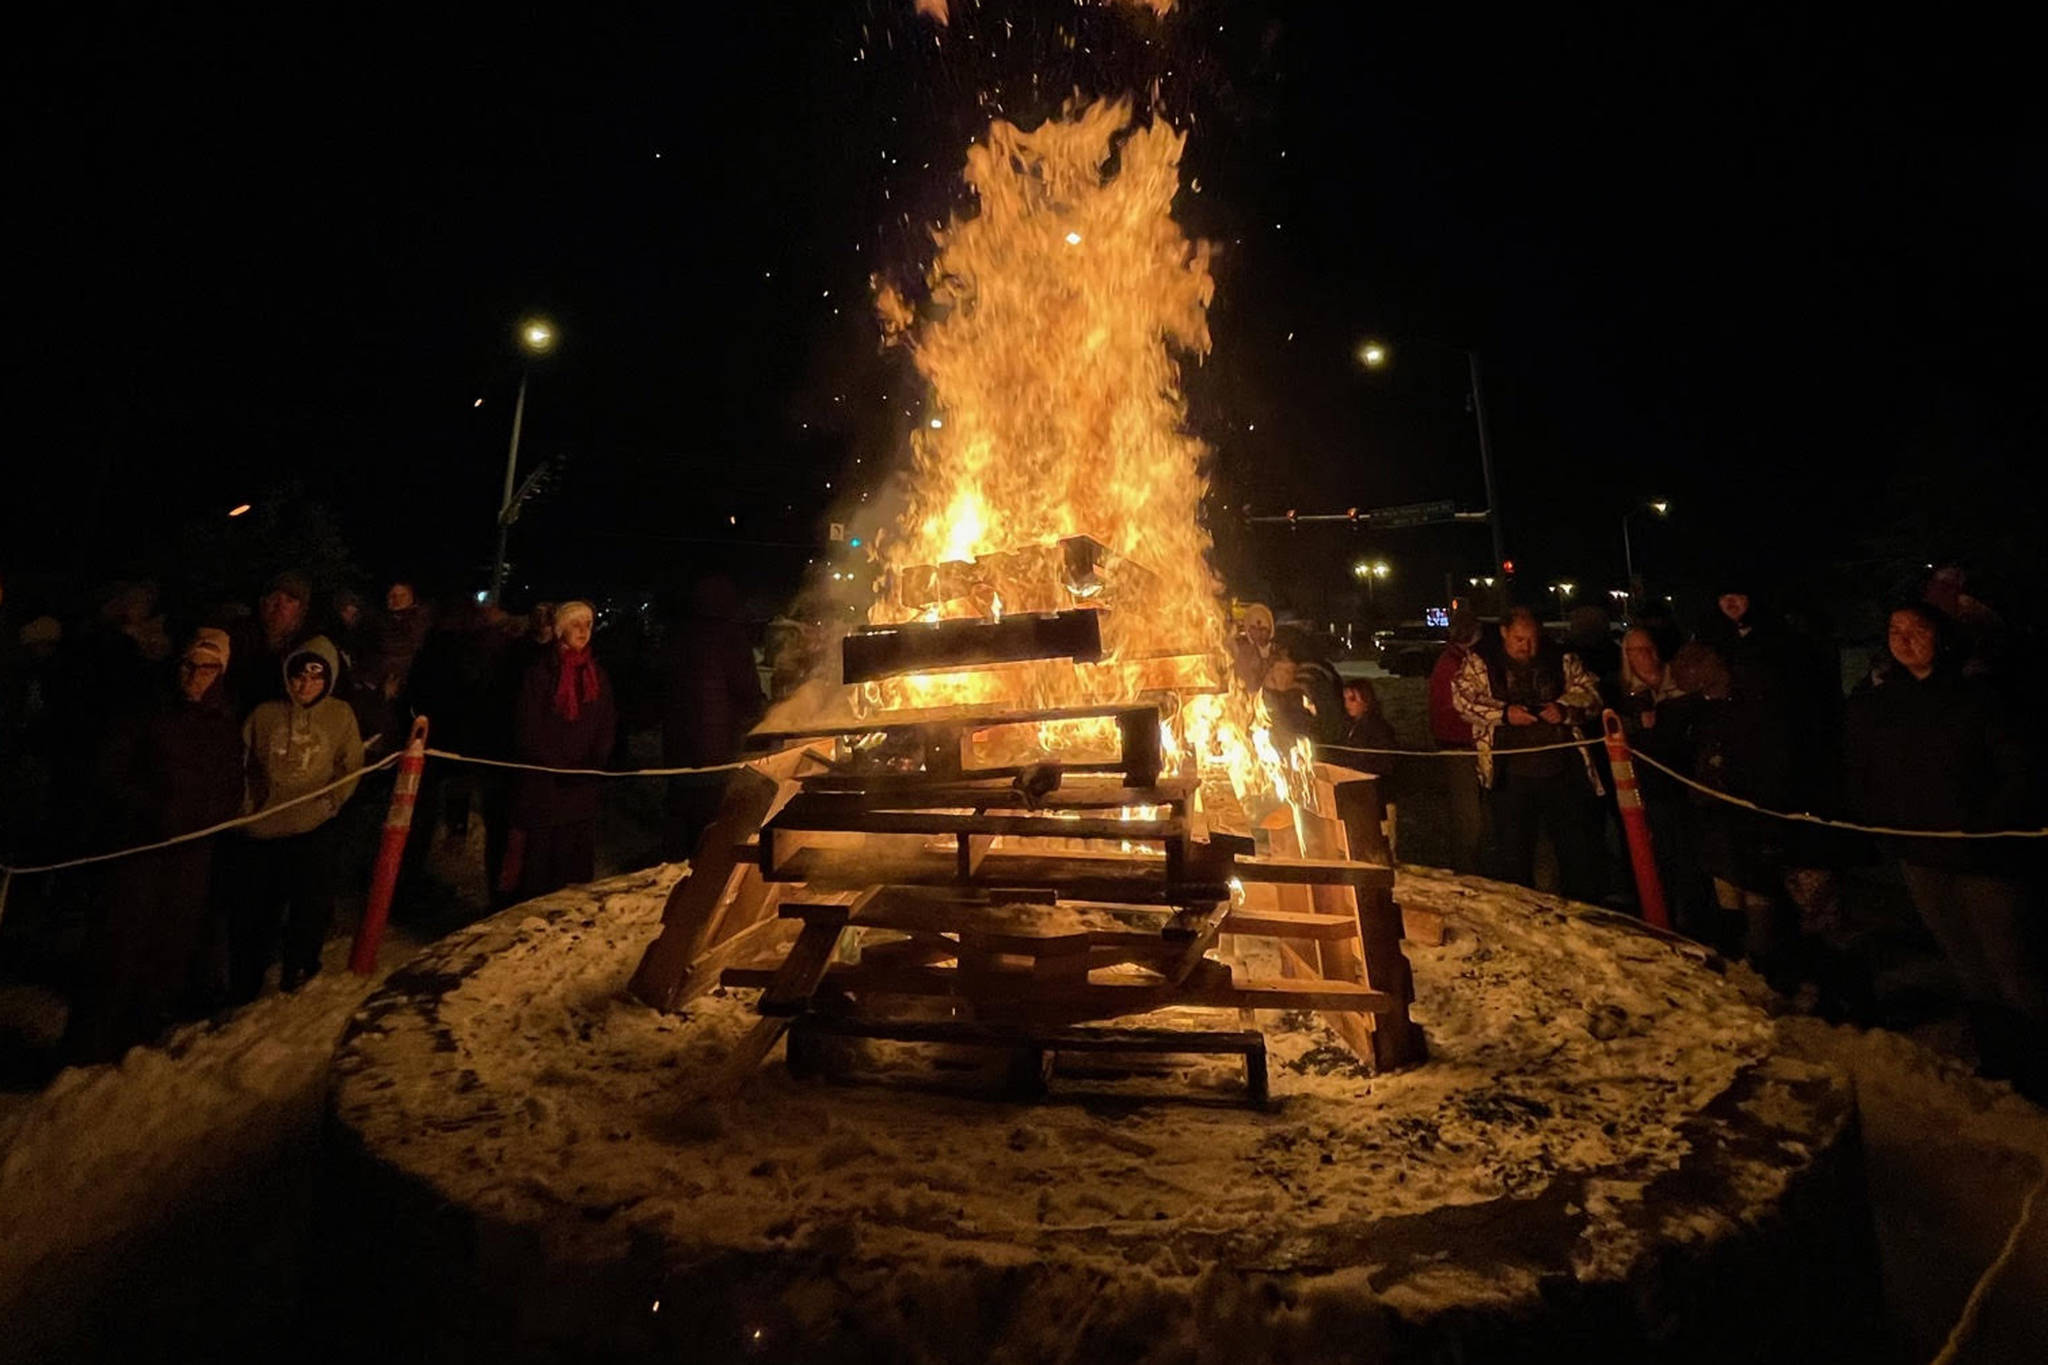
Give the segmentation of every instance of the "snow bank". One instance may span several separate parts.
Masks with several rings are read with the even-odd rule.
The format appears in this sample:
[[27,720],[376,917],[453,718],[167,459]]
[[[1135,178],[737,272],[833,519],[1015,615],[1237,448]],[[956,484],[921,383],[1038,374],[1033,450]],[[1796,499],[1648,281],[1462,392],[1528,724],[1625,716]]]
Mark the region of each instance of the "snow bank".
[[[336,943],[328,967],[295,995],[265,997],[217,1027],[201,1023],[180,1031],[164,1049],[135,1047],[119,1063],[64,1070],[37,1098],[0,1119],[0,1322],[6,1322],[4,1358],[48,1359],[61,1347],[77,1353],[90,1343],[109,1350],[132,1325],[107,1301],[118,1283],[123,1294],[181,1285],[181,1266],[148,1266],[166,1239],[185,1246],[193,1216],[220,1217],[261,1189],[275,1198],[279,1163],[295,1151],[312,1173],[330,1060],[343,1027],[374,984],[338,970],[347,945]],[[217,1248],[225,1258],[246,1260],[266,1234],[241,1223],[244,1246]],[[254,1274],[230,1298],[244,1303],[262,1277]]]
[[[1606,914],[1488,882],[1403,870],[1398,894],[1447,916],[1445,946],[1410,949],[1431,1062],[1395,1076],[1371,1077],[1311,1015],[1267,1016],[1275,1109],[1262,1114],[1241,1103],[1237,1067],[1218,1060],[1110,1090],[1057,1079],[1052,1102],[1022,1108],[961,1091],[923,1050],[873,1045],[855,1086],[796,1083],[774,1058],[739,1098],[711,1103],[696,1092],[754,1020],[745,992],[700,999],[679,1016],[656,1015],[622,987],[656,929],[673,869],[543,899],[451,939],[408,966],[359,1015],[336,1068],[335,1111],[366,1163],[430,1207],[460,1209],[476,1221],[470,1244],[517,1246],[502,1270],[518,1304],[476,1309],[469,1326],[512,1340],[605,1338],[623,1352],[877,1351],[914,1359],[1368,1359],[1357,1345],[1439,1326],[1463,1343],[1567,1299],[1626,1288],[1656,1261],[1709,1255],[1775,1221],[1779,1201],[1834,1154],[1854,1115],[1832,1071],[1777,1055],[1773,1023],[1710,967],[1705,952]],[[1657,1314],[1603,1306],[1654,1339]]]

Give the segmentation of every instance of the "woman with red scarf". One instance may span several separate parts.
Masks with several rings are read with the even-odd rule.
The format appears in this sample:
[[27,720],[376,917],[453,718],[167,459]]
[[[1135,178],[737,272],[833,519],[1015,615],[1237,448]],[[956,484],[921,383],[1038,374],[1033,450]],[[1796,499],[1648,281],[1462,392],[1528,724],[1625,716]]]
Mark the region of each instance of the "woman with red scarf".
[[[552,768],[594,769],[603,767],[613,748],[618,716],[611,682],[589,649],[595,610],[585,601],[563,603],[554,613],[555,649],[533,663],[523,678],[515,714],[515,756],[518,762]],[[600,778],[522,770],[515,779],[508,844],[497,887],[503,896],[522,901],[593,879]]]

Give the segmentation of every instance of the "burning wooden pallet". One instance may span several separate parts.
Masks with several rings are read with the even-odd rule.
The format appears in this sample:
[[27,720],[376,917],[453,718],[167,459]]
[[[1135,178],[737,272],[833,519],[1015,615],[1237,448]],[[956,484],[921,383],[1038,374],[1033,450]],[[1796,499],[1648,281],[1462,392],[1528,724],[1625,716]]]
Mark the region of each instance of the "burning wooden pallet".
[[[760,989],[761,1023],[732,1060],[728,1080],[740,1084],[788,1029],[795,1067],[816,1066],[824,1036],[1001,1048],[1015,1055],[1014,1077],[1042,1076],[1060,1053],[1234,1053],[1244,1057],[1250,1096],[1264,1097],[1264,1042],[1252,1022],[1258,1009],[1318,1010],[1359,1057],[1382,1069],[1419,1061],[1424,1043],[1407,1012],[1412,993],[1389,866],[1349,858],[1349,835],[1335,816],[1337,786],[1370,778],[1318,765],[1315,802],[1260,831],[1216,828],[1195,782],[1161,776],[1160,711],[1154,704],[1043,709],[949,708],[843,724],[756,732],[756,744],[777,747],[734,783],[633,982],[639,997],[667,1010],[718,984]],[[1095,722],[1117,737],[1117,753],[1071,764],[976,764],[976,743],[998,728]],[[1250,976],[1215,953],[1227,934],[1274,940],[1281,976]],[[1189,1027],[1195,1010],[1234,1012],[1239,1028]]]
[[[1374,828],[1348,832],[1338,816],[1338,788],[1372,779],[1322,764],[1294,802],[1271,802],[1256,827],[1226,781],[1165,777],[1166,764],[1160,700],[1046,707],[988,705],[912,708],[757,729],[749,743],[765,755],[731,789],[634,980],[640,997],[668,1009],[717,984],[759,988],[762,1022],[732,1060],[730,1079],[739,1083],[788,1029],[794,1065],[814,1064],[825,1035],[1010,1049],[1027,1077],[1064,1052],[1236,1053],[1245,1059],[1249,1092],[1264,1095],[1264,1045],[1254,1024],[1257,1009],[1316,1009],[1360,1056],[1382,1069],[1420,1060],[1423,1038],[1407,1015],[1412,991],[1384,848]],[[1079,670],[1102,653],[1099,615],[1052,594],[1038,616],[909,623],[849,636],[845,656],[848,681],[1040,660]],[[1077,556],[1100,564],[1099,546],[1079,542],[1023,557],[1037,577],[1071,588]],[[1272,941],[1275,976],[1247,973],[1236,936]],[[1192,1010],[1234,1012],[1237,1029],[1187,1027]],[[1018,596],[1019,567],[1008,562],[999,590]],[[1353,860],[1353,840],[1380,860]]]

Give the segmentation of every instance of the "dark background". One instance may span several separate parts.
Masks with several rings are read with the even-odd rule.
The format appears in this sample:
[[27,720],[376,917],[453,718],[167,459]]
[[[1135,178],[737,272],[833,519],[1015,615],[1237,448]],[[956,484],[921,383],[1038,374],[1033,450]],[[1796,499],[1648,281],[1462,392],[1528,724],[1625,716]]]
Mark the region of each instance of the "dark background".
[[[1825,16],[1781,5],[1690,11],[1185,3],[1165,22],[1095,5],[955,2],[950,30],[878,1],[790,6],[499,7],[450,18],[365,9],[48,16],[10,43],[8,406],[0,565],[17,600],[128,574],[248,581],[314,541],[322,576],[414,574],[445,590],[484,586],[518,367],[513,324],[536,309],[559,323],[562,349],[534,370],[522,465],[560,461],[514,532],[515,590],[623,593],[710,561],[738,567],[763,615],[832,562],[825,521],[882,494],[920,396],[876,343],[867,278],[916,279],[930,223],[958,204],[959,155],[995,110],[1034,123],[1069,93],[1124,93],[1191,129],[1181,221],[1219,244],[1214,353],[1187,374],[1193,428],[1216,448],[1211,519],[1229,586],[1307,611],[1344,613],[1354,558],[1389,559],[1386,605],[1412,613],[1491,560],[1480,526],[1385,533],[1247,526],[1239,514],[1483,498],[1459,347],[1482,353],[1510,553],[1524,597],[1563,577],[1592,592],[1622,583],[1620,516],[1647,495],[1672,499],[1671,521],[1637,527],[1638,566],[1685,603],[1730,573],[1858,623],[1858,612],[1929,561],[1959,558],[2010,613],[2038,571],[2031,465],[2042,417],[2044,142],[2036,75],[2019,34],[1947,19]],[[1352,350],[1369,333],[1394,344],[1395,365],[1367,375]]]

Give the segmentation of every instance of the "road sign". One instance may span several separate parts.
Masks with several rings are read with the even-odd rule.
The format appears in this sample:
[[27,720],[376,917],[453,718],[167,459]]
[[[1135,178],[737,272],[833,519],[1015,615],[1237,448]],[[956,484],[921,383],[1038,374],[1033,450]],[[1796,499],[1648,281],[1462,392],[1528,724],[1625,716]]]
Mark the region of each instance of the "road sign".
[[1372,529],[1398,529],[1432,523],[1456,520],[1456,509],[1452,499],[1427,502],[1372,510],[1364,517]]

